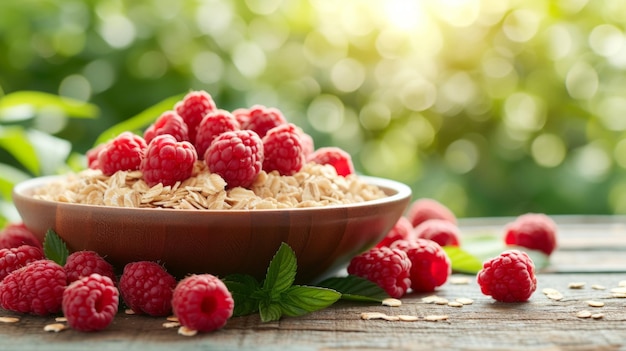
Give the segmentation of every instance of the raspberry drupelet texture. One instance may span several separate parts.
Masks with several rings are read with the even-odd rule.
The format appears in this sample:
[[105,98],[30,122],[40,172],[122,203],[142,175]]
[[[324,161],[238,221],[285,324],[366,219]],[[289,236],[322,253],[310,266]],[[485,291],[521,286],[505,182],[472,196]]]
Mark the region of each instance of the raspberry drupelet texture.
[[262,139],[269,130],[282,124],[286,124],[287,122],[281,111],[275,108],[263,106],[264,105],[255,105],[247,110],[247,118],[241,109],[237,114],[243,122],[241,126],[242,129],[248,129],[257,133]]
[[291,124],[282,124],[274,128],[270,129],[262,139],[264,152],[263,170],[267,172],[278,171],[280,175],[292,175],[300,170],[305,162],[303,146],[299,133],[295,125]]
[[173,293],[172,304],[174,314],[182,325],[190,329],[205,332],[217,330],[225,326],[229,318],[233,315],[234,301],[230,292],[222,281],[216,277],[210,274],[200,274],[198,275],[191,275],[185,278],[178,283]]
[[451,261],[440,245],[431,240],[421,239],[418,238],[413,241],[399,240],[392,243],[390,247],[396,249],[401,250],[406,253],[411,263],[410,277],[412,290],[419,292],[431,292],[446,282],[451,273]]
[[191,143],[186,141],[178,142],[173,136],[165,134],[157,136],[152,140],[146,149],[145,156],[141,163],[140,169],[143,173],[143,179],[151,187],[159,183],[168,186],[174,185],[178,181],[184,181],[192,175],[194,165],[197,160],[197,154],[195,149]]
[[219,109],[206,114],[198,126],[197,129],[195,141],[195,145],[199,159],[203,159],[206,151],[214,139],[221,134],[228,131],[240,130],[240,124],[230,112]]
[[118,171],[126,171],[139,169],[146,147],[146,143],[143,137],[134,134],[130,132],[123,132],[105,144],[98,154],[98,167],[105,175],[109,176]]
[[37,247],[41,249],[42,248],[42,244],[32,232],[26,227],[24,223],[18,222],[20,223],[10,223],[4,227],[0,233],[0,249],[5,248],[16,248],[23,245],[28,245]]
[[216,105],[211,95],[204,91],[191,91],[183,99],[175,104],[174,108],[177,114],[181,116],[187,125],[188,129],[189,140],[192,144],[195,143],[195,139],[197,128],[203,118],[207,113],[216,110]]
[[188,127],[184,120],[174,111],[165,111],[158,117],[156,121],[145,130],[143,136],[147,144],[158,135],[168,134],[173,136],[178,141],[189,141],[189,136]]
[[5,309],[16,312],[34,314],[43,316],[61,311],[63,292],[66,287],[66,278],[65,269],[53,261],[44,259],[31,262],[25,266],[12,272],[0,282],[0,306]]
[[218,136],[210,145],[205,154],[204,159],[210,171],[219,175],[226,181],[228,188],[238,187],[236,186],[248,187],[252,184],[261,170],[264,158],[264,153],[262,140],[254,131],[248,130],[238,130],[240,131],[225,132]]
[[490,259],[483,263],[483,268],[477,273],[477,281],[481,289],[482,293],[493,298],[498,301],[505,302],[523,302],[528,300],[532,295],[536,289],[537,285],[534,264],[528,255],[524,252],[517,250],[509,250],[502,253],[497,257]]
[[305,156],[305,160],[308,160],[309,156],[310,155],[315,151],[315,147],[314,140],[311,135],[308,134],[303,131],[299,128],[298,127],[299,134],[302,144],[303,153]]
[[351,174],[355,174],[355,171],[351,156],[345,151],[337,147],[322,147],[319,148],[309,155],[307,161],[319,164],[328,164],[333,166],[336,170],[338,175],[346,177]]
[[413,241],[415,238],[413,228],[410,222],[406,217],[402,216],[398,220],[395,224],[386,235],[376,246],[379,247],[388,247],[394,242],[398,240],[404,240]]
[[549,255],[557,248],[557,224],[548,216],[541,213],[528,213],[518,217],[506,226],[504,240],[507,245],[515,245],[541,251]]
[[421,198],[414,201],[409,208],[406,215],[414,227],[418,226],[421,223],[429,219],[440,219],[447,220],[455,224],[457,223],[456,215],[446,206],[437,200],[429,198]]
[[354,275],[367,279],[376,284],[386,291],[391,297],[398,298],[404,296],[407,291],[411,286],[410,274],[411,266],[411,261],[404,251],[387,247],[375,247],[364,253],[354,257],[350,262],[347,269],[348,273]]
[[0,281],[2,281],[7,275],[31,262],[43,259],[45,258],[42,249],[29,245],[22,245],[22,246],[11,248],[0,249]]
[[87,166],[90,169],[100,169],[98,161],[98,155],[101,150],[106,146],[106,143],[102,143],[97,145],[90,149],[86,152]]
[[66,272],[68,284],[95,273],[105,276],[115,282],[116,280],[115,274],[113,266],[97,253],[98,252],[83,250],[85,251],[76,251],[69,255],[64,266]]
[[87,332],[103,330],[111,324],[118,310],[119,302],[119,292],[112,280],[107,277],[96,273],[83,277],[69,285],[63,293],[62,302],[62,311],[67,320],[68,325],[72,328],[79,331]]
[[435,241],[442,246],[460,246],[461,239],[461,231],[457,225],[447,220],[437,219],[429,219],[419,224],[414,230],[416,237]]
[[124,269],[119,281],[119,288],[121,296],[128,307],[138,314],[147,314],[153,316],[165,316],[170,314],[172,310],[171,302],[173,290],[177,284],[176,279],[165,270],[162,266],[155,262],[147,261],[140,261],[127,264]]

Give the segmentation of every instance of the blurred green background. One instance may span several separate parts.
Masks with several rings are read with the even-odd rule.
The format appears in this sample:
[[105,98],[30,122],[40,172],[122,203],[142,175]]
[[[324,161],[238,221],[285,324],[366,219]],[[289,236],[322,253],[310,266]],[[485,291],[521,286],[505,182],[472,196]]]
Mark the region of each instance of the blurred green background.
[[[2,0],[0,4],[0,168],[6,185],[29,176],[67,171],[68,167],[80,167],[82,156],[104,130],[169,97],[202,88],[212,94],[219,107],[227,110],[258,104],[279,107],[288,119],[313,136],[317,147],[335,144],[351,153],[359,173],[402,180],[413,188],[414,197],[433,197],[446,204],[460,217],[509,216],[531,211],[552,214],[626,214],[626,1],[522,0],[384,0],[309,1],[253,0],[237,1],[211,0],[174,1],[166,0]],[[35,108],[8,100],[10,94],[23,91],[45,92],[92,104],[82,114],[43,104]],[[46,165],[25,166],[16,149],[27,149]],[[4,191],[2,213],[10,218],[10,204]],[[15,133],[26,136],[31,145],[15,143]]]

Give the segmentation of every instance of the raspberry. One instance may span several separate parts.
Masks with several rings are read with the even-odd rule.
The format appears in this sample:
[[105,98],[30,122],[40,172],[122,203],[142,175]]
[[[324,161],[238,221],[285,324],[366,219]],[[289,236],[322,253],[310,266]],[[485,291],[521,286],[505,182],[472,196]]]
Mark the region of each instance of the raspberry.
[[242,129],[247,129],[252,130],[257,133],[262,139],[269,130],[282,124],[286,124],[287,121],[279,110],[275,108],[269,108],[262,105],[255,105],[247,110],[247,119],[242,109],[236,113],[238,114],[243,122],[246,122],[241,124]]
[[188,127],[183,118],[173,111],[165,111],[158,117],[156,121],[145,130],[143,136],[147,144],[158,135],[166,134],[170,134],[178,141],[189,141],[189,136]]
[[104,174],[109,176],[118,171],[126,171],[139,169],[146,146],[146,142],[142,137],[129,132],[123,132],[107,143],[98,154],[98,165]]
[[89,169],[100,169],[98,159],[98,155],[101,150],[106,146],[106,143],[101,143],[90,149],[86,152],[87,165]]
[[419,224],[414,230],[415,235],[419,238],[432,240],[436,242],[441,246],[460,246],[460,241],[461,233],[457,225],[449,221],[441,219],[429,219]]
[[291,124],[282,124],[268,131],[262,140],[264,153],[263,170],[269,173],[274,170],[278,171],[280,175],[292,175],[300,170],[305,162],[302,142],[300,138],[299,133],[295,125]]
[[410,278],[412,290],[418,292],[429,292],[434,291],[436,287],[443,285],[447,280],[451,273],[451,261],[440,245],[431,240],[417,238],[413,241],[400,240],[392,243],[390,247],[404,251],[407,255],[411,262]]
[[119,281],[119,287],[122,298],[128,307],[138,314],[147,314],[153,316],[165,316],[171,313],[172,309],[171,303],[173,290],[177,283],[175,278],[167,272],[162,266],[155,262],[145,261],[138,261],[126,265]]
[[375,247],[364,253],[354,257],[350,262],[347,269],[348,273],[354,275],[367,279],[375,283],[387,292],[391,297],[398,298],[402,297],[411,286],[410,274],[411,266],[411,262],[406,253],[401,250],[384,247],[379,248]]
[[119,293],[112,280],[108,277],[95,273],[75,281],[66,288],[62,296],[62,311],[67,320],[68,325],[75,330],[86,332],[103,330],[111,324],[118,310],[119,300]]
[[518,217],[512,222],[507,225],[505,229],[505,236],[504,240],[507,245],[515,245],[541,251],[549,255],[556,249],[557,243],[557,225],[551,218],[544,214],[538,213],[528,213]]
[[239,123],[241,128],[241,126],[243,126],[247,125],[247,124],[250,119],[250,113],[249,109],[245,108],[239,108],[237,109],[232,111],[232,114]]
[[15,248],[10,248],[0,249],[0,281],[2,281],[7,275],[31,262],[43,259],[45,258],[42,249],[28,245],[23,245]]
[[195,143],[196,130],[202,119],[207,113],[216,109],[216,105],[211,95],[204,91],[191,91],[183,99],[175,104],[174,108],[177,113],[185,122],[187,124],[189,140],[192,144]]
[[411,241],[415,239],[413,228],[409,220],[405,217],[400,217],[396,223],[386,235],[376,246],[379,247],[388,247],[394,242],[398,240],[406,240]]
[[52,261],[43,259],[31,262],[25,266],[14,271],[4,278],[0,284],[0,304],[2,308],[12,311],[22,313],[30,313],[44,316],[45,315],[56,313],[61,310],[63,292],[66,286],[66,275],[63,267]]
[[322,147],[310,154],[307,161],[319,164],[328,164],[333,166],[336,170],[338,175],[346,177],[351,174],[355,174],[355,172],[351,157],[347,152],[337,147]]
[[0,249],[7,248],[15,248],[24,245],[28,245],[40,248],[42,248],[42,244],[32,232],[22,223],[10,223],[0,231]]
[[305,159],[308,159],[308,156],[312,154],[315,150],[313,137],[300,129],[298,129],[300,138],[302,143],[303,154],[305,155]]
[[205,152],[216,137],[226,131],[234,131],[240,129],[240,124],[230,112],[223,110],[218,110],[207,113],[198,126],[197,129],[195,141],[195,145],[199,159],[203,159]]
[[223,282],[216,277],[210,274],[201,274],[197,275],[191,275],[180,281],[173,292],[172,305],[173,311],[182,325],[190,329],[205,332],[213,331],[222,328],[233,314],[234,305],[234,301],[231,294]]
[[249,187],[260,172],[262,167],[264,156],[262,139],[253,131],[247,130],[238,130],[240,131],[225,132],[218,136],[212,143],[207,150],[204,157],[206,163],[210,171],[219,175],[226,181],[227,187],[231,188],[239,186],[244,187]]
[[482,293],[493,298],[498,301],[507,302],[523,302],[528,300],[536,289],[537,283],[535,275],[534,265],[530,257],[524,252],[517,250],[509,250],[503,252],[497,257],[490,259],[483,263],[483,268],[477,273],[477,281],[481,289]]
[[177,181],[181,181],[185,180],[191,176],[195,162],[197,161],[197,154],[195,149],[191,143],[186,141],[179,142],[171,135],[164,134],[157,136],[151,141],[146,150],[145,156],[140,166],[143,176],[144,181],[151,187],[159,183],[168,186],[174,185]]
[[69,255],[64,266],[66,272],[68,284],[94,273],[107,277],[115,283],[116,280],[113,266],[97,253],[93,251],[77,251]]
[[409,208],[406,216],[412,223],[413,227],[417,227],[421,223],[429,219],[440,219],[447,220],[455,224],[457,223],[456,216],[452,213],[450,209],[438,201],[430,198],[422,198],[413,202]]

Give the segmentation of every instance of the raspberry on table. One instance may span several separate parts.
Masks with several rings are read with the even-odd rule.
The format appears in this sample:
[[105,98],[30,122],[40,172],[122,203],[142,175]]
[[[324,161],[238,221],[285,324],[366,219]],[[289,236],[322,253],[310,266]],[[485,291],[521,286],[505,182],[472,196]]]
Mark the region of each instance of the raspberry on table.
[[507,224],[505,228],[505,235],[504,240],[507,245],[515,245],[541,251],[549,256],[557,247],[557,224],[548,216],[541,213],[527,213],[518,217],[512,222]]
[[178,141],[189,141],[189,136],[188,127],[184,120],[174,111],[165,111],[158,117],[156,121],[149,126],[144,132],[143,136],[147,144],[158,135],[167,134],[171,135]]
[[23,313],[29,313],[43,316],[61,311],[63,292],[67,285],[65,270],[60,265],[50,260],[44,259],[31,262],[7,275],[0,283],[0,306],[5,309],[16,312]]
[[6,225],[0,232],[0,249],[5,248],[15,248],[24,245],[28,245],[37,247],[42,249],[42,244],[32,232],[26,227],[24,223],[20,222],[14,222]]
[[308,156],[307,162],[314,162],[318,164],[328,164],[333,166],[336,170],[338,175],[346,177],[351,174],[355,174],[355,171],[351,156],[345,151],[337,147],[320,147]]
[[536,289],[537,283],[534,264],[529,256],[524,252],[517,250],[506,250],[498,256],[484,262],[483,267],[477,274],[477,281],[481,289],[482,293],[493,298],[498,301],[505,302],[523,302],[528,300],[532,295]]
[[232,316],[234,308],[234,301],[230,292],[222,281],[216,277],[210,274],[199,274],[188,276],[179,282],[173,292],[172,305],[174,314],[182,325],[190,329],[205,332],[217,330],[225,326],[229,318]]
[[121,296],[128,307],[138,314],[147,314],[151,316],[165,316],[170,314],[172,310],[171,299],[172,301],[172,294],[177,282],[175,278],[164,269],[160,264],[150,261],[139,261],[126,264],[118,284]]
[[143,179],[151,187],[159,183],[168,186],[174,185],[178,181],[183,181],[189,178],[192,174],[194,165],[197,160],[197,154],[193,145],[189,142],[185,141],[179,142],[171,135],[164,134],[155,137],[150,143],[146,149],[145,155],[140,165],[140,169],[143,173]]
[[119,292],[110,278],[96,273],[94,273],[75,281],[66,288],[62,296],[62,311],[67,320],[68,325],[72,328],[79,331],[87,332],[103,330],[111,324],[118,310],[119,302]]
[[206,151],[214,139],[221,134],[227,131],[234,131],[240,129],[240,124],[230,112],[219,109],[210,112],[205,115],[198,126],[194,145],[197,151],[198,157],[199,159],[203,159]]
[[139,169],[146,147],[146,143],[143,137],[136,135],[131,132],[123,132],[105,144],[98,154],[98,167],[105,175],[109,176],[118,171],[130,171]]
[[387,247],[375,247],[366,252],[354,257],[350,262],[347,269],[348,273],[354,275],[367,279],[381,287],[384,290],[392,297],[397,298],[403,297],[411,285],[410,273],[412,262],[404,251]]
[[1,281],[12,272],[26,265],[31,262],[43,259],[45,258],[44,254],[41,248],[29,245],[24,245],[17,247],[0,249],[0,281]]
[[418,292],[431,292],[446,282],[451,273],[451,262],[446,253],[439,244],[431,240],[417,238],[413,241],[399,240],[391,244],[390,248],[401,250],[406,253],[411,262],[410,277],[412,290]]
[[187,125],[188,129],[189,140],[192,144],[195,143],[195,139],[197,128],[204,116],[208,113],[216,109],[216,105],[211,95],[204,91],[191,91],[180,101],[175,104],[174,108],[177,114],[182,117]]
[[449,208],[437,200],[429,198],[421,198],[414,201],[409,208],[406,215],[414,227],[416,227],[421,223],[429,219],[440,219],[447,220],[457,225],[457,218]]
[[429,219],[419,224],[414,230],[416,237],[435,241],[441,246],[460,246],[461,231],[457,225],[447,220],[439,219]]
[[240,131],[225,132],[219,135],[211,144],[204,155],[204,159],[210,171],[219,175],[226,181],[228,188],[233,188],[238,186],[245,187],[249,187],[254,181],[261,170],[264,158],[264,153],[262,140],[254,131],[248,130],[238,130]]
[[287,122],[281,111],[276,108],[268,107],[261,105],[255,105],[247,110],[247,116],[244,115],[243,110],[238,110],[236,117],[238,116],[243,122],[241,126],[242,129],[247,129],[252,130],[257,133],[262,139],[269,130],[282,124],[286,124]]
[[280,175],[292,175],[300,170],[305,162],[303,146],[299,133],[295,125],[290,124],[282,124],[269,130],[262,139],[264,153],[263,170],[267,172],[278,171]]
[[398,240],[405,240],[412,241],[416,238],[413,231],[413,227],[410,222],[406,217],[402,216],[398,220],[386,235],[376,246],[379,247],[388,247],[394,242]]
[[116,281],[114,267],[101,256],[97,252],[84,250],[71,253],[67,258],[64,268],[66,272],[68,284],[87,276],[96,273],[109,278],[114,282]]

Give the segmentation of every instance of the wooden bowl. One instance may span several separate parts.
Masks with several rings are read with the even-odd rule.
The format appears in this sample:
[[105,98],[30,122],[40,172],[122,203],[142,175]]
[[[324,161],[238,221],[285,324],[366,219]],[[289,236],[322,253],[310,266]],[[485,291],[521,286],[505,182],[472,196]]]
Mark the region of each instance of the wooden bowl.
[[171,273],[179,278],[191,273],[209,273],[219,276],[235,273],[251,274],[260,280],[264,277],[268,264],[282,242],[289,244],[296,254],[298,262],[297,281],[301,283],[312,282],[334,272],[347,264],[352,257],[372,247],[382,239],[403,213],[410,200],[411,191],[408,186],[392,180],[362,176],[367,183],[379,186],[389,197],[356,204],[310,208],[270,210],[189,210],[111,207],[55,202],[36,199],[31,196],[34,189],[59,179],[58,175],[30,179],[15,186],[13,190],[14,203],[25,225],[42,241],[47,229],[53,229],[66,243],[69,251],[92,250],[103,256],[120,271],[126,263],[143,260],[159,261]]

